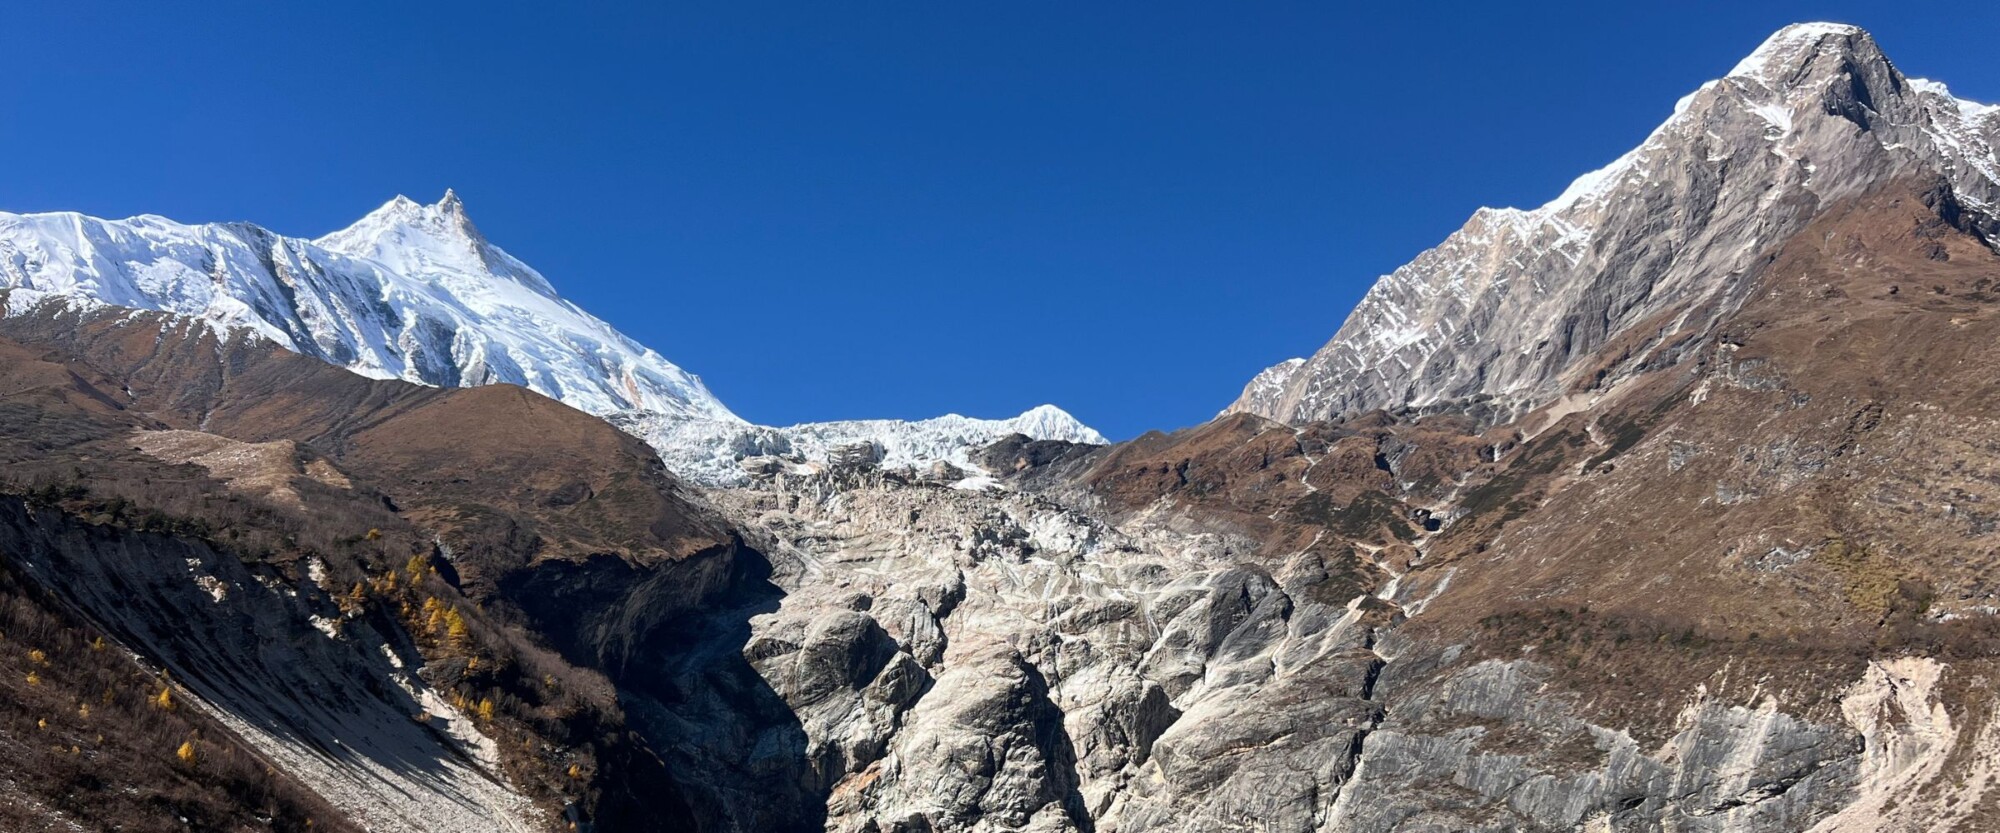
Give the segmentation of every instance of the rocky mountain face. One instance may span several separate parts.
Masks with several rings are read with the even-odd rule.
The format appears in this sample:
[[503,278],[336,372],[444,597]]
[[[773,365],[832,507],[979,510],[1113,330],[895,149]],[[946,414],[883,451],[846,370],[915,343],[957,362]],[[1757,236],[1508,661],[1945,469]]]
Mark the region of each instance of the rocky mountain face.
[[1489,421],[1506,422],[1561,395],[1588,374],[1624,374],[1635,369],[1601,353],[1616,340],[1640,347],[1710,334],[1717,320],[1746,301],[1758,265],[1827,207],[1892,179],[1937,178],[1966,210],[1960,217],[1992,227],[1992,209],[2000,204],[2000,108],[1954,99],[1943,85],[1902,76],[1863,30],[1838,24],[1800,24],[1780,30],[1725,76],[1696,90],[1636,149],[1572,184],[1561,196],[1535,210],[1482,209],[1443,243],[1377,282],[1329,342],[1309,359],[1288,360],[1259,374],[1228,409],[1295,423],[1397,407],[1479,409]]
[[[877,476],[783,475],[717,497],[772,557],[779,609],[751,618],[747,657],[798,717],[832,830],[1982,830],[2000,809],[1996,612],[1986,459],[1992,288],[2000,281],[1989,148],[1992,112],[1900,76],[1858,29],[1810,24],[1783,30],[1727,78],[1692,96],[1646,146],[1541,212],[1487,212],[1427,262],[1480,288],[1479,301],[1392,277],[1339,337],[1414,338],[1426,367],[1454,368],[1433,397],[1348,379],[1333,410],[1231,415],[1200,428],[1099,449],[1015,437],[978,458],[1008,488],[984,493]],[[1260,380],[1282,399],[1319,359],[1281,365]],[[1543,340],[1488,342],[1488,330],[1546,327]]]
[[[443,389],[361,376],[190,317],[74,305],[30,289],[0,294],[0,622],[5,624],[0,819],[39,829],[298,829],[444,830],[953,831],[1907,831],[2000,829],[2000,548],[1999,395],[2000,275],[1990,158],[1993,113],[1900,76],[1858,29],[1811,24],[1783,30],[1727,78],[1701,90],[1642,148],[1540,212],[1489,212],[1379,289],[1334,340],[1350,363],[1297,360],[1261,375],[1246,407],[1202,426],[1106,446],[1051,408],[1010,423],[877,424],[764,436],[613,413],[607,421],[513,386]],[[693,487],[660,461],[688,443],[752,460],[727,487]],[[77,702],[108,688],[99,704],[140,729],[106,732]],[[1344,366],[1356,374],[1315,388],[1300,382]],[[902,465],[937,452],[951,465]]]

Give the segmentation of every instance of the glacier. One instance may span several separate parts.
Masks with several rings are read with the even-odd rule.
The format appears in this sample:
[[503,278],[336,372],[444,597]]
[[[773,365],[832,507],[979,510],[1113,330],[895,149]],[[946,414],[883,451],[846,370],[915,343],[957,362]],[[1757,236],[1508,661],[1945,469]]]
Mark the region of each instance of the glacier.
[[656,448],[670,469],[684,477],[711,487],[745,485],[750,478],[735,462],[746,457],[767,456],[786,457],[809,463],[825,463],[833,449],[855,442],[872,442],[882,450],[881,467],[892,469],[917,469],[942,461],[973,474],[983,471],[970,453],[1012,434],[1093,445],[1107,444],[1107,438],[1056,406],[1044,404],[1009,419],[978,419],[955,414],[915,421],[884,419],[831,421],[772,427],[643,411],[612,414],[608,421]]

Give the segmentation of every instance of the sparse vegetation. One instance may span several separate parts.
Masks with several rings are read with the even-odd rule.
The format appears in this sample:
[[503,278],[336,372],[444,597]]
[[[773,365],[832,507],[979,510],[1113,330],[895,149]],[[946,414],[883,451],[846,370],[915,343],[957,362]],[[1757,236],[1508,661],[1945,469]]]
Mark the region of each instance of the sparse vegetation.
[[1835,537],[1826,541],[1814,556],[1814,560],[1841,577],[1846,601],[1857,609],[1883,619],[1896,615],[1914,619],[1920,618],[1932,602],[1932,591],[1891,557]]
[[1498,523],[1503,525],[1537,506],[1537,496],[1526,494],[1528,487],[1560,468],[1570,457],[1570,453],[1584,446],[1589,441],[1583,436],[1563,429],[1537,438],[1523,447],[1499,473],[1465,493],[1459,501],[1461,510],[1469,517],[1479,517],[1499,512]]
[[1287,512],[1294,521],[1323,526],[1348,539],[1367,541],[1415,540],[1416,532],[1406,519],[1404,511],[1397,501],[1380,491],[1368,490],[1360,493],[1345,506],[1337,506],[1327,492],[1316,492],[1298,501]]
[[[104,636],[71,617],[16,572],[0,553],[0,631],[36,647],[0,652],[0,777],[11,784],[11,798],[0,798],[0,830],[44,829],[52,811],[89,829],[158,833],[189,830],[352,830],[313,793],[272,770],[269,764],[197,711],[157,708],[159,684],[155,673],[136,664],[123,652],[107,650]],[[39,807],[20,803],[29,796]]]
[[[438,571],[429,537],[387,507],[387,501],[365,490],[337,490],[303,478],[296,483],[311,512],[298,512],[227,491],[194,466],[165,464],[123,452],[101,432],[79,430],[68,436],[89,440],[88,462],[57,464],[56,458],[16,459],[21,465],[0,470],[0,500],[11,494],[36,511],[55,512],[94,526],[196,539],[258,568],[282,571],[288,583],[300,580],[309,561],[325,569],[322,588],[348,588],[334,599],[344,615],[396,623],[412,635],[428,661],[423,673],[460,711],[478,717],[483,730],[501,740],[502,765],[511,781],[554,811],[573,802],[584,808],[595,806],[601,753],[627,759],[642,754],[622,727],[622,715],[608,680],[569,664],[532,641],[519,623],[483,612]],[[122,726],[121,702],[174,726],[199,717],[180,706],[173,685],[152,678],[123,684],[122,692],[94,707],[101,715],[86,717],[77,700],[58,707],[64,717]],[[194,743],[195,771],[227,776],[243,749]],[[13,649],[21,688],[50,688],[49,669],[23,646]],[[147,743],[162,761],[174,761],[192,733],[184,730]],[[97,633],[74,646],[82,654],[129,664]],[[78,743],[83,760],[92,760],[92,743]],[[568,776],[568,768],[581,764],[582,779]],[[258,779],[279,777],[256,765]],[[494,529],[512,524],[494,513]],[[0,441],[0,458],[9,457],[9,443]],[[0,809],[0,829],[9,829],[4,809]]]
[[524,628],[508,623],[465,598],[443,576],[430,557],[418,556],[359,584],[344,599],[360,615],[389,615],[412,637],[427,659],[422,676],[449,700],[455,710],[477,720],[482,731],[498,741],[503,767],[511,781],[531,794],[549,797],[556,806],[572,802],[588,807],[595,804],[600,787],[591,780],[604,756],[628,757],[634,753],[611,683],[595,672],[577,668],[526,638]]
[[1481,650],[1489,657],[1530,659],[1554,671],[1561,688],[1579,693],[1599,724],[1627,729],[1647,743],[1662,743],[1673,731],[1675,714],[1695,685],[1716,679],[1727,667],[1730,679],[1760,681],[1760,692],[1787,692],[1786,710],[1837,721],[1838,698],[1868,660],[1899,655],[1924,655],[1954,661],[2000,657],[2000,620],[1976,619],[1937,623],[1904,620],[1865,631],[1841,632],[1805,627],[1785,633],[1721,632],[1685,619],[1601,613],[1584,606],[1519,609],[1490,615],[1479,620]]
[[1592,470],[1637,445],[1646,436],[1647,426],[1642,420],[1615,415],[1609,415],[1598,422],[1599,429],[1607,435],[1608,442],[1603,450],[1586,461],[1583,466],[1584,471]]

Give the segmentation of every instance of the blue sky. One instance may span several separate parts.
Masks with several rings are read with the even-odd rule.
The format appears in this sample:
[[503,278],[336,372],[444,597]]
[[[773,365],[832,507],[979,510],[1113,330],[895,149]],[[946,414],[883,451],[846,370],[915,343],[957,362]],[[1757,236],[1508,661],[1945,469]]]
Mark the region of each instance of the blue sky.
[[312,236],[340,227],[400,192],[429,202],[455,187],[488,237],[546,273],[565,295],[703,377],[742,416],[765,423],[861,417],[1002,416],[1051,400],[1116,438],[1207,420],[1261,367],[1320,346],[1374,279],[1441,239],[1479,205],[1537,205],[1638,142],[1685,92],[1726,70],[1783,23],[1823,18],[1866,25],[1905,71],[1946,81],[1964,98],[2000,101],[1999,4],[1724,3],[1526,4],[748,2],[571,4],[39,3],[14,7],[1,34],[0,209],[162,214],[186,221],[250,219],[285,233]]

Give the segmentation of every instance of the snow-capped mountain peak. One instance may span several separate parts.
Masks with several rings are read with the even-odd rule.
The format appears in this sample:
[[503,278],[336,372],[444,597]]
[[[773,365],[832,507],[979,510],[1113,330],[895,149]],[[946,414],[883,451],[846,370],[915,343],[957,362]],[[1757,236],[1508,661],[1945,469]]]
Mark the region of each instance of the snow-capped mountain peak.
[[652,443],[668,463],[688,476],[714,483],[739,474],[738,457],[779,449],[812,457],[841,442],[878,441],[892,465],[921,465],[937,460],[964,462],[970,449],[1012,433],[1101,444],[1105,438],[1053,405],[1040,406],[1009,420],[978,420],[953,415],[923,421],[861,420],[771,428],[747,424],[716,399],[698,378],[562,298],[540,273],[491,243],[472,222],[459,195],[449,190],[433,205],[398,196],[346,228],[311,241],[286,237],[247,223],[189,225],[150,215],[112,221],[72,213],[0,214],[0,305],[8,315],[30,314],[47,302],[156,310],[205,320],[234,333],[253,333],[289,349],[371,376],[442,386],[514,383],[612,421]]
[[46,301],[155,310],[204,319],[234,332],[251,331],[284,347],[370,376],[445,386],[515,383],[596,415],[637,408],[726,421],[740,421],[692,375],[559,297],[540,274],[485,240],[453,193],[434,205],[423,205],[399,196],[346,229],[315,241],[286,237],[246,223],[184,224],[151,215],[111,221],[72,213],[0,214],[0,290],[7,290],[7,314],[24,314]]
[[1459,231],[1377,282],[1327,344],[1309,359],[1273,366],[1250,381],[1230,409],[1297,423],[1382,408],[1459,409],[1505,419],[1549,401],[1576,382],[1573,364],[1634,326],[1663,321],[1670,331],[1649,335],[1660,343],[1699,334],[1715,317],[1741,301],[1760,254],[1800,229],[1823,207],[1893,181],[1925,181],[1950,189],[1950,200],[1987,218],[2000,217],[2000,108],[1956,99],[1942,85],[1903,77],[1864,30],[1847,24],[1807,23],[1781,28],[1724,75],[1683,98],[1644,142],[1604,167],[1579,177],[1555,199],[1535,209],[1478,209]]
[[474,290],[493,278],[501,278],[553,299],[557,295],[551,283],[538,272],[490,243],[471,221],[459,196],[450,188],[436,204],[423,205],[401,194],[348,227],[319,238],[313,243],[328,250],[382,263],[403,275],[453,283],[458,291]]
[[1103,444],[1108,442],[1100,433],[1084,424],[1066,411],[1052,404],[1041,404],[1007,421],[1012,432],[1042,439],[1059,439],[1088,444]]
[[1786,26],[1775,32],[1730,70],[1725,77],[1753,80],[1774,88],[1796,78],[1796,71],[1830,39],[1845,40],[1868,38],[1867,33],[1858,26],[1829,22],[1804,22]]

